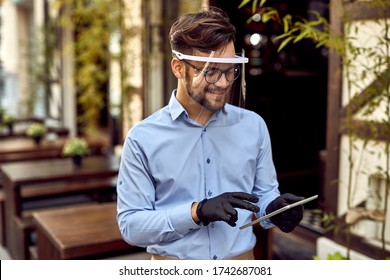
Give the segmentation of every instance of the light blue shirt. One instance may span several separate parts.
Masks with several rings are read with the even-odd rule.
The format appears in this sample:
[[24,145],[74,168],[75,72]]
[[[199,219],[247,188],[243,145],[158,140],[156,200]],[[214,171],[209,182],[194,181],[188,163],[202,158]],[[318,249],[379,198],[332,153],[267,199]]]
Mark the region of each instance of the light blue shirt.
[[[191,217],[191,206],[193,202],[217,196],[225,192],[244,192],[251,193],[259,197],[258,205],[261,209],[257,216],[264,216],[267,205],[280,194],[272,157],[269,134],[265,123],[261,117],[254,112],[226,104],[223,110],[217,113],[203,126],[188,117],[186,111],[177,100],[174,91],[168,105],[156,112],[133,127],[127,135],[123,148],[117,186],[118,200],[118,213],[117,218],[120,230],[124,240],[133,245],[147,248],[148,253],[185,259],[223,259],[237,256],[255,247],[256,239],[251,227],[242,230],[238,227],[251,221],[253,212],[237,208],[238,216],[237,226],[233,227],[219,220],[206,226],[196,224]],[[261,223],[264,228],[274,226],[267,220]]]

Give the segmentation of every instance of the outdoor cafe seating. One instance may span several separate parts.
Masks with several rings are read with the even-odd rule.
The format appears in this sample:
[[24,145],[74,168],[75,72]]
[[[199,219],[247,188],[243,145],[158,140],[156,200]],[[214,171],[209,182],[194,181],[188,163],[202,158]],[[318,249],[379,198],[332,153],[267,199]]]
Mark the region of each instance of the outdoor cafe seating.
[[[38,253],[36,226],[33,216],[36,212],[62,209],[69,211],[80,206],[91,205],[99,206],[116,200],[116,179],[120,158],[110,153],[105,142],[100,139],[87,139],[90,152],[83,160],[81,165],[75,165],[70,158],[64,157],[61,152],[66,142],[70,137],[66,135],[59,136],[42,140],[38,145],[24,135],[12,135],[12,137],[0,137],[0,210],[1,242],[9,252],[13,259],[39,259]],[[129,249],[129,245],[123,243],[118,232],[114,232],[115,240],[119,245],[118,251]]]

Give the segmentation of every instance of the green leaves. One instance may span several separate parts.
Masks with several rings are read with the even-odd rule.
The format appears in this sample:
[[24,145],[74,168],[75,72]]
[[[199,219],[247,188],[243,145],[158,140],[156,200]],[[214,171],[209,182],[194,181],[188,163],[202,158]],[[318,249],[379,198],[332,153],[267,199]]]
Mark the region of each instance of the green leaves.
[[72,7],[72,13],[63,15],[61,21],[64,25],[71,23],[75,31],[75,37],[74,44],[76,64],[75,78],[78,95],[77,102],[82,113],[78,117],[78,122],[81,129],[88,134],[94,134],[97,130],[102,116],[101,112],[105,105],[105,100],[108,93],[107,85],[109,80],[109,68],[110,54],[109,49],[110,37],[113,31],[120,29],[119,10],[119,2],[115,0],[96,0],[86,1],[64,0],[56,0],[54,4],[60,7],[68,6]]
[[257,9],[258,6],[260,6],[260,7],[264,5],[267,0],[261,0],[259,4],[259,1],[257,0],[243,0],[240,4],[238,8],[242,8],[243,7],[252,1],[253,1],[252,4],[252,13],[255,13]]

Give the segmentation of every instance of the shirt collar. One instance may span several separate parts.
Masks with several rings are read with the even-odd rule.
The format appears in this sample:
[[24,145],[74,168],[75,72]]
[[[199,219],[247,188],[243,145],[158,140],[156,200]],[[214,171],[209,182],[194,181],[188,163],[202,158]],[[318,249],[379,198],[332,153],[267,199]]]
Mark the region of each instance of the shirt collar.
[[175,120],[184,112],[187,114],[184,108],[177,99],[176,96],[176,90],[177,92],[176,88],[172,93],[169,103],[169,110],[173,121]]

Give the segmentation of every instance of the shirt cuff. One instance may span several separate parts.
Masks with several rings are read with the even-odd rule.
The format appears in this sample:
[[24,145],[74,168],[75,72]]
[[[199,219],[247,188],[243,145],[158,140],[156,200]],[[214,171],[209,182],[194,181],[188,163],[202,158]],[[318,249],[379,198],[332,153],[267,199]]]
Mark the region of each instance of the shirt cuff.
[[188,204],[186,204],[178,206],[169,210],[167,214],[169,219],[171,222],[173,229],[178,233],[182,235],[184,235],[192,231],[201,227],[200,225],[199,225],[192,219],[191,210],[192,203]]
[[268,229],[274,227],[274,224],[268,219],[266,220],[265,220],[261,222],[260,221],[260,225],[265,229]]

